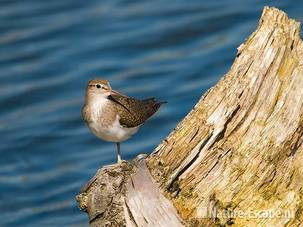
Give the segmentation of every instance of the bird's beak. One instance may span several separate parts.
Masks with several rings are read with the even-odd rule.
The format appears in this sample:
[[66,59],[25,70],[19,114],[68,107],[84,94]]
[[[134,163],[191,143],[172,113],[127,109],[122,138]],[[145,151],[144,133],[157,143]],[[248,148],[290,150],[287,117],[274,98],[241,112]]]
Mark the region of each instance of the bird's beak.
[[111,93],[117,95],[121,96],[126,97],[126,96],[114,90],[111,90]]

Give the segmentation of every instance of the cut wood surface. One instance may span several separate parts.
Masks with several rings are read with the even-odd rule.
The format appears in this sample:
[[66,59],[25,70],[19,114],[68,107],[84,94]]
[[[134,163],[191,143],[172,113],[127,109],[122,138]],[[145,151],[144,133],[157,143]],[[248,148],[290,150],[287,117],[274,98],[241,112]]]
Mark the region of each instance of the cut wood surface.
[[[265,7],[256,30],[238,49],[237,56],[229,72],[212,88],[203,96],[193,109],[176,128],[156,149],[146,160],[149,171],[145,168],[144,159],[133,165],[126,163],[103,168],[96,176],[92,183],[77,197],[81,208],[87,211],[92,223],[100,223],[94,226],[122,226],[127,224],[137,226],[219,226],[229,225],[238,226],[300,226],[303,221],[303,126],[303,48],[300,36],[300,23],[288,18],[285,13],[275,8]],[[154,222],[153,214],[159,217],[159,223]],[[114,217],[118,217],[119,223],[111,223]],[[169,221],[179,224],[172,225]],[[146,204],[151,204],[150,210]],[[149,221],[143,218],[149,216]],[[115,189],[115,184],[120,186]]]
[[140,226],[147,226],[151,227],[158,226],[169,226],[180,227],[184,225],[178,215],[176,210],[169,200],[162,195],[158,187],[153,181],[145,162],[145,155],[139,155],[132,163],[124,162],[114,165],[106,166],[99,170],[92,180],[82,188],[81,193],[77,197],[81,209],[86,211],[89,215],[89,221],[91,226],[99,227],[106,226],[129,226],[133,227]]

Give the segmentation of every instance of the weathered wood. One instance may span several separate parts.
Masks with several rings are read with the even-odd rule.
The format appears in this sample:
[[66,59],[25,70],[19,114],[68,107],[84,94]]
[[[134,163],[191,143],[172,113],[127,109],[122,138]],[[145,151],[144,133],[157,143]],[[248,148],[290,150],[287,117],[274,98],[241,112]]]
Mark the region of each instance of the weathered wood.
[[[147,159],[148,172],[143,159],[137,159],[133,164],[125,163],[104,167],[77,198],[80,204],[80,208],[87,211],[92,226],[216,226],[220,225],[249,226],[299,226],[303,221],[303,126],[303,46],[300,37],[300,26],[298,22],[288,18],[286,14],[278,9],[265,7],[257,29],[238,49],[238,54],[229,72],[212,88],[205,94],[189,114]],[[178,216],[177,211],[183,220],[182,222]]]
[[126,189],[125,185],[130,179],[131,174],[134,173],[134,166],[127,162],[122,162],[124,163],[114,165],[106,166],[99,170],[90,182],[82,189],[80,194],[76,198],[79,203],[80,208],[88,213],[90,226],[94,227],[109,226],[125,226],[126,222],[124,212],[124,197]]
[[81,191],[77,198],[80,208],[88,213],[91,226],[99,227],[104,226],[148,226],[152,227],[157,226],[166,226],[183,227],[182,222],[170,201],[161,194],[158,187],[153,181],[149,171],[145,163],[145,156],[140,155],[135,159],[133,163],[124,162],[117,164],[103,167],[85,187]]
[[170,226],[179,227],[183,226],[183,225],[175,209],[172,205],[167,198],[166,198],[161,194],[157,185],[153,181],[149,171],[146,166],[145,159],[138,159],[135,161],[136,173],[131,176],[131,180],[127,182],[126,189],[126,205],[128,209],[128,213],[137,226],[148,226],[152,227],[157,226]]
[[[207,92],[188,115],[167,138],[163,141],[149,158],[148,165],[154,178],[161,184],[161,188],[167,196],[171,199],[183,218],[194,226],[207,225],[222,225],[234,223],[235,226],[281,226],[285,225],[296,226],[303,222],[303,152],[302,141],[303,129],[302,125],[303,115],[303,52],[299,23],[287,17],[287,15],[278,9],[265,7],[257,29],[238,49],[238,54],[230,70],[218,84]],[[208,213],[205,218],[205,211],[216,211],[217,215]],[[224,216],[228,212],[230,217]]]

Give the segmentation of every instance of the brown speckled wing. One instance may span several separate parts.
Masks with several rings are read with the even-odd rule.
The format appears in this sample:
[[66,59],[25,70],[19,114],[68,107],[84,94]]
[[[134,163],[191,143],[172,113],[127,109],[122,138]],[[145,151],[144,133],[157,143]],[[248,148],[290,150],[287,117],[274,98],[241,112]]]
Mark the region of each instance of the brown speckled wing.
[[153,98],[148,99],[144,100],[139,100],[132,98],[124,96],[113,94],[108,97],[109,101],[110,100],[114,103],[115,103],[116,108],[120,117],[120,124],[124,126],[129,128],[131,127],[135,127],[140,125],[143,123],[157,111],[163,102],[158,102]]

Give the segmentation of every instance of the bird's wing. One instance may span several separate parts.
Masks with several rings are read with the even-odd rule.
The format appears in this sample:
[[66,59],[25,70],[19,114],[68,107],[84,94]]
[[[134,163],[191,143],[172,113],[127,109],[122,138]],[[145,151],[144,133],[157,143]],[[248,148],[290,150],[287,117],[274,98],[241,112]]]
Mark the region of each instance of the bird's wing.
[[124,96],[122,96],[118,94],[112,94],[107,98],[110,100],[115,103],[118,113],[120,117],[120,124],[124,126],[129,128],[138,126],[142,124],[158,110],[162,103],[157,102],[154,98],[147,99],[143,100],[140,100]]

